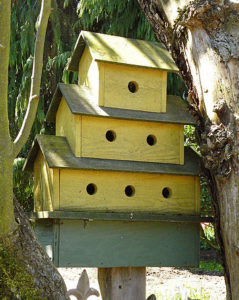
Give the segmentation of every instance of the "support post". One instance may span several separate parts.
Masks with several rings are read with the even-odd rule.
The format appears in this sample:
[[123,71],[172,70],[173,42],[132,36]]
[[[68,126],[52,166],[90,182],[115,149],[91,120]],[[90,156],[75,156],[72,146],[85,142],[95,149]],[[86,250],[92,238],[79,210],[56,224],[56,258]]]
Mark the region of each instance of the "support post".
[[117,268],[98,268],[98,277],[99,285],[102,297],[102,300],[133,300],[137,299],[138,300],[146,300],[146,267],[119,267]]

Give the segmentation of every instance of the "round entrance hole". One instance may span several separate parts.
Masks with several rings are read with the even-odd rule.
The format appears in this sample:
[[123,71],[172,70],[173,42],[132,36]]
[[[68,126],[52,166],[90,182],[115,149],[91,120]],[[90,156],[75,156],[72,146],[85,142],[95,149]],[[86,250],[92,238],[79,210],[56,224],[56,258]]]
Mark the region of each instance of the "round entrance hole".
[[134,81],[130,81],[128,84],[128,90],[132,93],[133,93],[137,92],[138,88],[138,84]]
[[86,190],[89,195],[94,195],[96,193],[97,189],[96,185],[92,183],[91,183],[87,185]]
[[162,194],[164,198],[170,198],[171,196],[171,189],[167,187],[165,187],[164,189],[163,187]]
[[116,133],[114,131],[110,130],[108,130],[105,135],[106,139],[110,142],[113,142],[116,138]]
[[153,135],[148,135],[147,137],[147,141],[148,145],[152,146],[156,144],[157,140],[155,136]]
[[135,194],[135,188],[133,186],[129,185],[127,186],[126,186],[125,190],[125,194],[126,196],[131,197]]

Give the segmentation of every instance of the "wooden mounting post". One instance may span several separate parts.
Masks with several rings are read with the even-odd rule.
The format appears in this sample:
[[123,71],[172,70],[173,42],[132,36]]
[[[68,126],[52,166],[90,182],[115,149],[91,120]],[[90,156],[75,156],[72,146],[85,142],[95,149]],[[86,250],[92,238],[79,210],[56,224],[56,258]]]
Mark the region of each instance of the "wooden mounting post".
[[98,268],[98,279],[102,297],[102,300],[136,300],[134,299],[141,300],[146,300],[146,267],[119,267],[117,268]]

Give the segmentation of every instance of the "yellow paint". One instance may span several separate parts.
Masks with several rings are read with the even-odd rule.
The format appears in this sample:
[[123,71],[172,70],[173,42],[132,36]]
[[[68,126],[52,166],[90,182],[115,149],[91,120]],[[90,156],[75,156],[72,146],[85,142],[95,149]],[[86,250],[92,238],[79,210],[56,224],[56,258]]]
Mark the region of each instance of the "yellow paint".
[[81,155],[80,148],[80,142],[81,136],[79,135],[80,133],[80,117],[73,114],[71,112],[64,98],[62,97],[56,116],[56,136],[65,136],[67,139],[70,146],[72,150],[76,156],[80,156]]
[[[147,174],[119,172],[114,172],[83,170],[70,170],[60,169],[60,210],[77,211],[81,210],[94,211],[137,211],[146,212],[195,215],[200,213],[197,208],[199,200],[199,195],[195,191],[194,176],[167,175],[153,174]],[[125,187],[129,185],[133,186],[136,191],[132,197],[125,196]],[[90,195],[86,192],[87,185],[93,183],[96,187],[96,194]],[[170,194],[170,198],[164,198],[162,192],[164,188],[168,188]]]
[[[166,101],[167,79],[167,72],[165,71],[121,65],[105,63],[100,62],[101,66],[100,71],[104,68],[104,77],[100,75],[100,80],[103,80],[104,84],[104,89],[102,93],[102,99],[98,100],[103,106],[110,107],[143,111],[154,112],[166,112]],[[128,86],[129,82],[135,82],[137,91],[133,93],[129,91]],[[101,82],[99,86],[102,86]]]
[[93,60],[89,51],[88,47],[86,47],[81,58],[79,65],[79,69],[78,84],[81,86],[87,87],[92,94],[93,95],[93,99],[95,99],[96,103],[98,103],[99,93],[99,74],[98,63]]
[[[177,124],[158,123],[112,119],[82,116],[82,132],[76,135],[78,136],[82,135],[81,153],[82,157],[100,158],[122,160],[127,160],[151,162],[155,162],[181,164],[183,163],[184,150],[183,139],[183,125]],[[116,137],[114,141],[110,142],[106,139],[106,132],[110,130],[115,133]],[[150,146],[147,142],[147,137],[152,134],[156,139],[156,145]],[[78,133],[79,128],[77,128]]]
[[196,214],[200,214],[200,181],[199,177],[195,176],[194,178],[195,194],[195,200],[196,198],[195,205],[195,210]]
[[55,169],[56,170],[49,168],[40,150],[36,158],[34,165],[34,211],[51,211],[59,208],[59,170]]
[[[166,102],[167,80],[167,72],[162,70],[146,68],[101,62],[97,62],[93,60],[88,48],[86,47],[81,58],[79,66],[79,85],[82,86],[87,87],[93,96],[93,98],[98,105],[108,107],[154,112],[166,112]],[[133,93],[129,91],[128,84],[132,81],[136,83],[137,91]]]
[[34,166],[34,210],[36,211],[49,210],[53,210],[53,170],[48,168],[48,167],[41,152],[39,150]]

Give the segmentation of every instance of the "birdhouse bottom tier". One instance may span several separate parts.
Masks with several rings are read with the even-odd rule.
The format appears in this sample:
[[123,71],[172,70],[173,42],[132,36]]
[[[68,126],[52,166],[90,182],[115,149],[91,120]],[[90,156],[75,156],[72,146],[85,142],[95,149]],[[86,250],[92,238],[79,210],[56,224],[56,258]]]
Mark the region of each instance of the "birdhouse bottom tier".
[[154,266],[198,266],[199,262],[199,223],[195,222],[184,222],[150,221],[146,222],[136,221],[118,221],[62,219],[38,219],[36,222],[35,231],[41,243],[57,267],[99,267]]
[[200,213],[199,178],[196,176],[190,176],[141,173],[108,171],[88,170],[56,169],[44,168],[35,170],[35,191],[34,195],[35,201],[35,211],[52,211],[56,210],[71,211],[135,211],[161,213],[196,215]]

